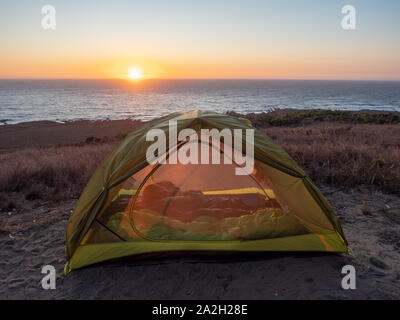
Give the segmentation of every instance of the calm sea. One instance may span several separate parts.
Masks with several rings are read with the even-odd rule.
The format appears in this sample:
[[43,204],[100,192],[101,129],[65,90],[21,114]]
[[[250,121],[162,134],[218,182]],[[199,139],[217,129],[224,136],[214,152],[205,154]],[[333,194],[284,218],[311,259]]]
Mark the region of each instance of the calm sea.
[[400,111],[400,82],[350,81],[271,80],[147,80],[136,82],[120,80],[0,80],[0,122],[13,123],[40,120],[49,120],[62,121],[80,119],[150,119],[179,110],[196,109],[210,110],[224,112],[232,110],[240,113],[263,112],[273,108],[330,109],[357,110],[363,109]]

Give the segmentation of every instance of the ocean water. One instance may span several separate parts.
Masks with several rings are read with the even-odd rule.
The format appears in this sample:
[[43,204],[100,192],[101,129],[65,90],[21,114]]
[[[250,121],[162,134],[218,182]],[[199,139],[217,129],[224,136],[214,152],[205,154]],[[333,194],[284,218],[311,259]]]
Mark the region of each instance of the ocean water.
[[29,121],[44,120],[62,121],[82,119],[149,119],[180,110],[199,109],[221,112],[234,111],[241,113],[264,112],[274,108],[325,109],[358,110],[364,109],[373,110],[400,111],[400,82],[352,81],[273,80],[142,80],[137,82],[121,80],[0,80],[0,122],[9,124]]

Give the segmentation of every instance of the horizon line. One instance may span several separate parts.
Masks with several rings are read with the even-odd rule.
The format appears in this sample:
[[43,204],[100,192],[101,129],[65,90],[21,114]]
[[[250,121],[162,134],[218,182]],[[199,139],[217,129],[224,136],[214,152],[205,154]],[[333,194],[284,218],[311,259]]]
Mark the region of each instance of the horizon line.
[[45,77],[41,78],[40,77],[36,78],[10,77],[0,77],[0,80],[64,80],[96,80],[105,81],[116,80],[130,82],[135,83],[133,82],[139,83],[144,81],[155,80],[159,80],[174,81],[179,80],[183,81],[198,80],[217,80],[238,81],[242,80],[253,81],[273,80],[290,81],[365,81],[388,82],[400,82],[400,78],[398,79],[381,79],[377,78],[373,79],[367,79],[353,78],[349,79],[343,78],[146,78],[138,79],[134,80],[126,78],[49,78]]

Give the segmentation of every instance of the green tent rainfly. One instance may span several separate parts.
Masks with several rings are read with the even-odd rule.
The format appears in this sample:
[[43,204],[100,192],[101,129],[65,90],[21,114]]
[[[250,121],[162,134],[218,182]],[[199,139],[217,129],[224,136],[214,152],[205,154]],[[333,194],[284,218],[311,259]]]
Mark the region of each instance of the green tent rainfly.
[[[147,253],[202,251],[234,252],[267,251],[315,251],[348,252],[347,243],[340,224],[330,206],[312,181],[287,153],[259,130],[253,128],[248,120],[207,111],[194,110],[175,113],[150,121],[129,134],[107,157],[98,167],[82,194],[69,221],[66,238],[66,248],[67,262],[65,272],[103,261]],[[241,167],[233,160],[229,163],[210,164],[148,163],[145,153],[154,141],[147,141],[146,136],[150,129],[159,129],[168,139],[170,121],[174,121],[178,133],[183,129],[193,129],[197,135],[203,129],[228,129],[233,133],[235,129],[247,130],[254,129],[254,169],[247,175],[236,175],[235,170]],[[170,156],[188,141],[166,149],[165,157]],[[221,156],[232,146],[221,139],[219,143]],[[213,146],[206,144],[211,155]]]

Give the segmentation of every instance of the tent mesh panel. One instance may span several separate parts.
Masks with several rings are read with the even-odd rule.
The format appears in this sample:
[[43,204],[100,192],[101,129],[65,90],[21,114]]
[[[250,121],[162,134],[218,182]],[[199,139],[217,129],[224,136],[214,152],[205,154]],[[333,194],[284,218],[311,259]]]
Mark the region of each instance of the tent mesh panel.
[[[224,152],[220,152],[219,159],[220,164],[212,164],[212,147],[210,146],[208,164],[172,164],[150,165],[132,176],[121,185],[115,196],[106,203],[103,210],[84,238],[83,243],[103,243],[119,241],[158,240],[191,240],[195,241],[220,240],[252,240],[296,235],[308,233],[302,222],[293,214],[287,206],[279,201],[271,181],[256,169],[259,164],[256,160],[252,172],[247,175],[238,175],[237,170],[243,170],[233,161],[226,161]],[[200,151],[196,162],[201,163]],[[225,150],[222,144],[220,150]]]

